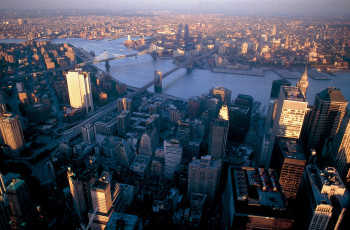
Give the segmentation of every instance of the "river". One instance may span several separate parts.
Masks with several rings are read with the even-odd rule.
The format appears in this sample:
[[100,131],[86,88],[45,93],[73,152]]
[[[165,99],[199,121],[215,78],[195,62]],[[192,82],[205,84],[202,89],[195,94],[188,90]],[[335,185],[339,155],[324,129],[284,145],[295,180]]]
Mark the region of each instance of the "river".
[[[168,94],[187,99],[192,96],[196,96],[208,92],[211,87],[216,86],[223,86],[231,90],[233,100],[239,94],[247,94],[253,96],[255,100],[260,101],[263,105],[267,105],[272,85],[273,80],[279,79],[278,75],[271,71],[265,71],[265,77],[243,75],[219,73],[215,73],[208,70],[194,69],[188,73],[185,69],[180,69],[165,79],[163,81],[163,92]],[[110,62],[110,73],[113,77],[131,86],[139,87],[145,84],[154,78],[154,71],[162,71],[163,73],[175,67],[171,59],[159,59],[155,62],[149,54],[136,57],[115,60]],[[127,48],[122,45],[126,38],[111,40],[106,39],[102,40],[91,40],[76,38],[62,38],[52,40],[53,43],[69,43],[76,47],[81,47],[88,51],[94,51],[97,56],[101,55],[104,51],[108,52],[109,57],[116,55],[121,55],[135,53],[136,51]],[[315,98],[315,94],[323,90],[328,87],[336,87],[341,89],[346,100],[350,101],[350,73],[336,73],[334,77],[330,80],[316,80],[309,78],[309,86],[307,94],[307,99],[309,104],[313,104]],[[20,42],[23,40],[15,39],[5,39],[0,42]],[[294,85],[296,85],[297,80],[288,80]],[[104,68],[104,63],[97,64],[100,68]],[[153,91],[153,87],[148,90]]]

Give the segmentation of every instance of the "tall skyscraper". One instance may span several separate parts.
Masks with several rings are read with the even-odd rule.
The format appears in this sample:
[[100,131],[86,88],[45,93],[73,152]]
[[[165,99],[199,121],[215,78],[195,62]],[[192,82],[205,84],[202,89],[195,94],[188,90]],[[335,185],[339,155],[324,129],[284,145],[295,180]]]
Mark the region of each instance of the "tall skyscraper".
[[85,173],[81,175],[77,175],[69,168],[68,167],[67,176],[68,180],[71,194],[73,199],[73,203],[75,211],[80,218],[84,218],[84,214],[89,210],[91,203],[91,199],[90,188],[92,184],[95,180],[95,178],[92,174],[90,177]]
[[[91,229],[104,229],[106,226],[113,211],[113,204],[111,191],[110,176],[108,172],[103,172],[98,180],[95,181],[91,188],[92,208],[88,214],[89,219],[94,218],[91,225]],[[95,209],[96,213],[94,215]]]
[[300,88],[305,98],[306,98],[306,95],[309,83],[308,82],[307,67],[306,65],[305,70],[301,77],[297,83],[297,85],[296,86]]
[[10,224],[12,229],[25,229],[24,227],[27,223],[24,222],[30,220],[28,217],[33,214],[33,204],[30,195],[28,187],[24,180],[17,179],[13,179],[13,181],[7,186],[6,191],[6,195],[8,199],[10,206]]
[[93,111],[93,104],[91,86],[90,77],[90,73],[86,72],[84,72],[80,69],[74,69],[76,70],[69,71],[66,76],[68,89],[69,94],[70,104],[73,108],[85,108],[86,112],[89,113]]
[[212,201],[214,199],[219,182],[220,176],[221,164],[221,160],[212,160],[210,155],[202,156],[201,159],[193,159],[189,165],[188,178],[188,191],[187,189],[188,196],[186,197],[190,198],[192,193],[200,193],[207,196],[208,199]]
[[18,115],[6,114],[4,116],[0,118],[0,127],[2,136],[4,143],[4,144],[8,145],[11,150],[16,151],[20,151],[23,147],[25,143],[20,121]]
[[308,139],[303,141],[306,143],[306,154],[308,154],[311,149],[315,149],[317,153],[321,153],[325,142],[327,138],[334,138],[339,128],[341,122],[345,114],[346,106],[347,108],[348,103],[342,94],[340,89],[336,88],[329,87],[321,92],[316,94],[314,105],[311,112],[308,126],[306,130],[306,138]]
[[306,162],[304,154],[301,146],[296,139],[276,137],[275,141],[275,145],[273,150],[271,164],[271,168],[275,169],[278,176],[280,184],[286,197],[295,199],[297,194],[303,173]]
[[300,196],[298,194],[298,202],[303,204],[304,209],[300,210],[302,224],[304,224],[304,228],[315,230],[335,229],[334,227],[343,220],[339,217],[344,210],[348,206],[349,200],[349,194],[345,186],[341,180],[337,172],[334,168],[330,167],[320,170],[314,165],[306,166],[302,181],[302,188]]
[[183,159],[190,160],[192,159],[189,154],[189,145],[191,129],[190,124],[190,120],[188,119],[182,119],[178,121],[177,139],[179,140],[179,141],[183,149]]
[[208,152],[213,158],[218,160],[224,158],[229,126],[229,121],[218,119],[212,119],[211,122],[209,138],[209,147]]
[[285,137],[299,139],[302,128],[307,108],[307,102],[304,96],[301,91],[299,87],[286,86],[282,86],[280,90],[279,98],[277,103],[275,119],[273,124],[272,133],[270,137],[270,141],[267,149],[265,153],[262,153],[261,163],[266,167],[269,167],[273,148],[276,137]]
[[342,120],[341,124],[337,133],[334,139],[333,143],[329,157],[331,162],[336,168],[342,180],[346,180],[350,175],[350,170],[349,172],[350,166],[350,110],[348,110]]
[[172,179],[173,177],[174,172],[179,168],[181,161],[183,153],[183,149],[181,145],[180,144],[179,140],[175,139],[171,139],[170,141],[168,140],[164,140],[164,150],[165,160],[164,177],[168,179]]
[[231,102],[231,95],[232,91],[224,87],[214,87],[210,89],[209,94],[214,97],[217,98],[227,105],[229,105]]

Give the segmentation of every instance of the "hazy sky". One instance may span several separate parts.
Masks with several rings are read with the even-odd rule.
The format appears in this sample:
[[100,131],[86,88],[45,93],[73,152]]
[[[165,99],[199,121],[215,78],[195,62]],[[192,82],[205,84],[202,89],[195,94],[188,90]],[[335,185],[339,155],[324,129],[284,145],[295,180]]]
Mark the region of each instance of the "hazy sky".
[[278,14],[317,15],[350,16],[350,0],[1,0],[0,9],[60,9],[112,9],[121,10],[125,9],[148,10],[168,10],[183,11],[184,13],[197,12],[210,13],[259,14]]

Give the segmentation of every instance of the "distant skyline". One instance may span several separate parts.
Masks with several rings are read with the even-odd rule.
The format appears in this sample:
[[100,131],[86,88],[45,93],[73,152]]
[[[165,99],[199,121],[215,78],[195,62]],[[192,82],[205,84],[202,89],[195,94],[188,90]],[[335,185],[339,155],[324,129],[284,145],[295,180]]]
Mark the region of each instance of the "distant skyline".
[[249,14],[262,15],[300,15],[320,16],[324,15],[331,16],[350,16],[350,0],[292,0],[288,1],[278,0],[195,0],[110,0],[48,0],[2,0],[0,9],[4,10],[8,9],[29,10],[52,9],[66,10],[68,9],[77,10],[75,9],[90,10],[94,9],[99,10],[107,9],[110,10],[142,10],[153,11],[166,10],[187,13],[227,13],[239,15]]

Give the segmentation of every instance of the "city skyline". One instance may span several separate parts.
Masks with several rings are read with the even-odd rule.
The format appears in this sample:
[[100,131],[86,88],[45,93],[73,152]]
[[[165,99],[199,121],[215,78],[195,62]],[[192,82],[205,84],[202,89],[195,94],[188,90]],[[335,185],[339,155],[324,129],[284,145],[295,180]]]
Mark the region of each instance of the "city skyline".
[[[276,0],[266,1],[220,1],[215,2],[197,1],[186,3],[181,0],[173,8],[175,12],[155,11],[161,7],[171,7],[174,2],[162,3],[148,0],[131,2],[129,8],[138,7],[143,11],[112,11],[112,1],[102,0],[98,8],[110,3],[110,10],[77,11],[73,8],[80,3],[82,8],[87,9],[90,1],[67,4],[71,10],[3,11],[0,22],[0,229],[106,229],[266,229],[350,229],[349,215],[350,186],[349,153],[350,45],[349,18],[235,16],[221,13],[200,15],[193,10],[196,5],[199,12],[209,6],[218,11],[224,7],[244,11],[246,6],[253,3],[266,14],[282,6]],[[41,1],[31,4],[42,3],[41,9],[51,6],[60,7]],[[296,8],[303,3],[298,0],[287,4]],[[320,1],[322,6],[336,1]],[[125,1],[120,1],[120,8],[125,7]],[[103,50],[110,55],[99,55]],[[314,0],[304,4],[314,4]],[[153,6],[153,11],[145,11]]]
[[2,10],[91,10],[126,10],[149,11],[171,11],[179,13],[217,13],[243,15],[285,15],[308,16],[348,16],[350,12],[350,2],[346,0],[305,0],[307,1],[298,0],[288,1],[288,2],[276,0],[219,0],[214,2],[206,0],[196,0],[192,1],[178,0],[179,1],[172,0],[165,2],[158,0],[141,0],[132,2],[123,0],[117,2],[112,0],[102,0],[96,5],[96,1],[88,0],[71,1],[65,0],[56,0],[52,1],[34,0],[29,1],[21,0],[4,0],[0,8]]

